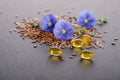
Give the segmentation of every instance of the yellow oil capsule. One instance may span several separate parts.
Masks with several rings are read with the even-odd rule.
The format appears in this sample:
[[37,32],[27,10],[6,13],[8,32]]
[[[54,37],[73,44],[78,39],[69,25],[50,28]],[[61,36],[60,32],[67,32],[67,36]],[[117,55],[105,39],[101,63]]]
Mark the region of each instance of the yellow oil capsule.
[[71,43],[73,47],[77,47],[78,48],[83,46],[84,45],[80,39],[74,39],[76,40],[72,40]]
[[53,56],[61,56],[63,52],[62,51],[61,49],[53,47],[54,48],[49,48],[49,53]]
[[90,45],[92,42],[92,38],[90,36],[86,35],[82,36],[82,37],[81,41],[80,39],[71,40],[71,43],[73,47],[82,47],[86,45]]
[[86,45],[90,45],[92,42],[92,38],[91,37],[87,35],[83,35],[81,41]]
[[93,59],[94,57],[94,53],[92,51],[84,50],[80,52],[80,57],[84,59]]

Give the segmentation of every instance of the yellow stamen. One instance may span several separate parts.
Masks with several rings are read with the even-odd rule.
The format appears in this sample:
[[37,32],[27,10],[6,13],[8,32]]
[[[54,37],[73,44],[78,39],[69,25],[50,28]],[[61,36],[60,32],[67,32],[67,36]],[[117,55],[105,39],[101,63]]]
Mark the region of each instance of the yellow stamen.
[[64,28],[62,31],[62,34],[65,34],[66,32],[66,30]]
[[48,27],[51,27],[52,25],[52,23],[50,21],[48,24]]
[[86,19],[85,18],[84,23],[88,23],[88,19]]

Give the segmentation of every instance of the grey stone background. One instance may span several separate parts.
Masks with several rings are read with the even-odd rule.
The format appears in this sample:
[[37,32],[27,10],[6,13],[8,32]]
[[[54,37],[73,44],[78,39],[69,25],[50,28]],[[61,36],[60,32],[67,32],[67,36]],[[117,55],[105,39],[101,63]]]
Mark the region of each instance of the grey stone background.
[[[116,37],[120,38],[120,30],[119,32],[120,26],[120,0],[0,0],[0,11],[4,14],[0,14],[0,80],[119,80],[120,78],[120,41],[116,41],[117,45],[112,47],[111,42],[115,37]],[[51,9],[50,13],[57,14],[55,15],[67,14],[68,11],[72,12],[70,16],[77,16],[80,11],[85,10],[91,10],[95,14],[97,19],[99,18],[108,17],[109,19],[109,23],[104,25],[105,26],[96,26],[97,29],[101,32],[107,31],[108,33],[107,34],[103,34],[103,39],[106,40],[105,47],[104,49],[99,49],[93,50],[95,54],[95,58],[93,60],[93,64],[91,67],[87,68],[83,67],[80,62],[80,57],[78,56],[73,59],[69,59],[68,57],[72,52],[72,50],[68,49],[64,49],[63,52],[64,52],[63,56],[65,60],[66,61],[60,62],[54,62],[50,61],[48,51],[47,51],[49,47],[45,45],[40,45],[37,42],[38,48],[34,49],[30,39],[28,39],[22,40],[19,36],[19,34],[15,33],[9,34],[9,30],[15,28],[14,21],[16,21],[20,22],[23,18],[32,17],[36,17],[40,18],[43,14],[47,14],[43,11],[46,9]],[[15,18],[16,15],[18,15],[18,19]],[[42,12],[39,15],[38,12]],[[70,9],[73,8],[75,9]]]

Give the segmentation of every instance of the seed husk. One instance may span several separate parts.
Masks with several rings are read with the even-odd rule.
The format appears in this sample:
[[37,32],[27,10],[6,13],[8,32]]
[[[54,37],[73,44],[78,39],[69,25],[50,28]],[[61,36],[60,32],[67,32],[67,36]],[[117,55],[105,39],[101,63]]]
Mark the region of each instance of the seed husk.
[[47,9],[45,10],[44,11],[44,12],[48,12],[52,9]]
[[72,56],[78,56],[74,53],[72,53]]
[[66,12],[69,14],[71,14],[71,12]]
[[100,48],[104,49],[104,46],[103,45],[99,45]]
[[38,41],[34,40],[30,43],[36,43]]
[[110,43],[113,45],[116,45],[116,43],[114,42]]
[[107,31],[104,31],[104,33],[107,33]]
[[12,33],[12,30],[9,30],[10,33]]
[[20,35],[20,37],[23,37],[23,35]]
[[60,56],[59,59],[62,61],[64,61],[64,58]]
[[113,40],[117,41],[119,39],[117,37]]
[[17,33],[21,33],[19,30]]
[[101,41],[105,43],[107,41],[103,40]]
[[37,45],[34,45],[34,48],[37,48]]
[[23,40],[26,38],[22,37]]
[[16,29],[13,29],[14,32],[16,32]]
[[38,12],[38,14],[41,14],[41,12]]
[[71,55],[70,57],[69,55],[69,59],[73,59],[75,57]]

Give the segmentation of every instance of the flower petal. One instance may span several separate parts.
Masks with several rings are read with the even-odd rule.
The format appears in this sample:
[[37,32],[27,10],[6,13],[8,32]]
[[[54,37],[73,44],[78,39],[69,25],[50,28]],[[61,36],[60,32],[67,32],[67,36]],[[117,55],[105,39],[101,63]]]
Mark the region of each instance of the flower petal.
[[[96,22],[95,18],[92,12],[88,11],[84,11],[82,12],[78,15],[77,20],[78,25],[79,25],[86,28],[91,28],[95,26]],[[88,21],[86,24],[84,21],[86,18]]]
[[[67,21],[63,20],[58,22],[57,22],[53,31],[55,37],[62,40],[67,40],[71,39],[71,38],[73,35],[73,26]],[[62,30],[66,30],[66,33],[64,34],[63,35]]]
[[[42,30],[50,32],[54,30],[53,29],[57,21],[57,20],[53,15],[49,14],[49,15],[42,16],[44,17],[42,18],[40,23],[40,27]],[[51,23],[51,26],[48,25],[48,23]]]

